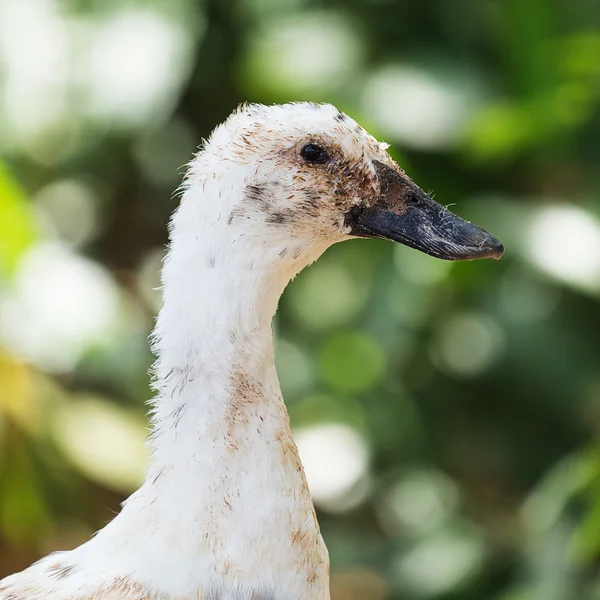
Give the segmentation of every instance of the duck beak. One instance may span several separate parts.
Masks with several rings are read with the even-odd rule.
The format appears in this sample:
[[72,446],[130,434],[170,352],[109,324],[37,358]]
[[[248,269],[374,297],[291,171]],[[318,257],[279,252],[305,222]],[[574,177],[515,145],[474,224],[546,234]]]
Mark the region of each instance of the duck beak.
[[500,259],[504,251],[503,245],[486,231],[458,217],[436,202],[404,174],[378,161],[373,161],[380,186],[380,195],[375,204],[367,208],[354,209],[347,216],[346,223],[351,229],[350,234],[359,237],[387,238],[399,242],[435,257],[447,260],[470,260],[482,258]]

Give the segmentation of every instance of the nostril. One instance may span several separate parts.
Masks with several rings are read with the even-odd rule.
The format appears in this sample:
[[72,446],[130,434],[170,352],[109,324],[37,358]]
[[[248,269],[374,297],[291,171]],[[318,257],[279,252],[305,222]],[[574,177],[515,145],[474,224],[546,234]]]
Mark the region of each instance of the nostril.
[[417,205],[421,203],[421,201],[417,196],[413,194],[409,194],[407,197],[407,203],[414,205]]

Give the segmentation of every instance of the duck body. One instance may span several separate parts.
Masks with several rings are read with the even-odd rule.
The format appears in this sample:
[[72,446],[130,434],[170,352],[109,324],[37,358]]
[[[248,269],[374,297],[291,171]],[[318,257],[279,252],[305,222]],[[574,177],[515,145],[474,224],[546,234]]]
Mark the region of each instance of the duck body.
[[[390,214],[413,214],[402,204],[409,195],[423,194],[388,157],[385,147],[333,106],[304,103],[270,107],[245,106],[218,128],[190,165],[180,204],[170,223],[170,245],[162,273],[164,302],[152,338],[156,355],[150,462],[144,484],[124,504],[121,513],[89,541],[74,550],[49,555],[24,571],[0,581],[0,600],[329,600],[329,562],[275,372],[271,323],[286,283],[333,244],[352,236],[393,238],[405,226],[390,225]],[[431,245],[430,253],[455,252],[449,259],[500,255],[497,241],[468,223],[474,243],[463,246],[455,225],[449,251],[433,233],[448,221],[444,213],[441,225],[427,224],[412,246]],[[384,206],[385,218],[376,217],[377,204]]]

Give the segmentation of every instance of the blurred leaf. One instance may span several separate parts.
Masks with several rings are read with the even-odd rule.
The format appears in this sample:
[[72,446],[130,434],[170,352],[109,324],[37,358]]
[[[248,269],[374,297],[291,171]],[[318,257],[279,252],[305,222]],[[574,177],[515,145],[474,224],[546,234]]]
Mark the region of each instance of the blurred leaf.
[[356,331],[336,335],[329,339],[324,345],[321,352],[320,361],[323,377],[335,389],[347,392],[359,392],[370,388],[383,374],[385,363],[385,358],[381,349],[374,339],[362,333]]
[[15,434],[14,440],[10,447],[10,454],[0,466],[0,481],[2,481],[2,493],[0,497],[0,530],[16,547],[25,546],[44,538],[49,532],[51,528],[51,520],[43,497],[43,493],[36,478],[23,438]]
[[37,237],[37,226],[34,215],[23,191],[16,181],[12,177],[6,167],[0,161],[0,275],[8,276],[12,275],[22,254],[30,247]]

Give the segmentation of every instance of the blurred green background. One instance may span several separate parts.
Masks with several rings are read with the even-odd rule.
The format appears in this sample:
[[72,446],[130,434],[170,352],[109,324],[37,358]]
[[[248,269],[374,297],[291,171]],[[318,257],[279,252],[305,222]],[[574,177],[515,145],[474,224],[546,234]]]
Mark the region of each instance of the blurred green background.
[[332,102],[391,145],[394,156],[422,187],[501,239],[508,250],[502,262],[444,263],[391,243],[356,240],[333,248],[287,289],[276,321],[278,369],[332,561],[332,599],[600,600],[600,444],[597,436],[600,420],[600,8],[597,0],[331,0],[162,0],[0,0],[0,577],[22,568],[48,551],[73,547],[107,522],[143,476],[150,355],[146,340],[161,301],[155,289],[176,187],[196,145],[242,101],[275,102],[306,99]]

